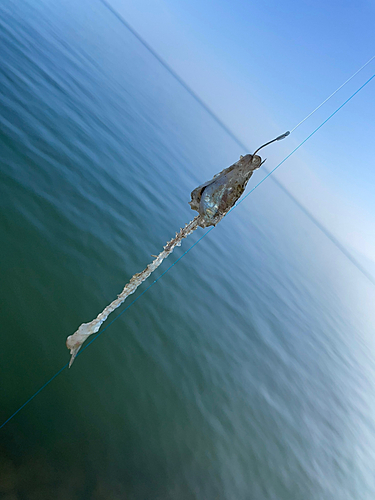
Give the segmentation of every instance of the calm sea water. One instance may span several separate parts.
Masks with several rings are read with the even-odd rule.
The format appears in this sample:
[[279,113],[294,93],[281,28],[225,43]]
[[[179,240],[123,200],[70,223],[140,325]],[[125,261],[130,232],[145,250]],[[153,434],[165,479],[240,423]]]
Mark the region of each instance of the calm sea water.
[[[84,499],[373,500],[375,496],[374,288],[273,182],[268,180],[168,272],[77,359],[0,431],[0,497],[10,499]],[[133,273],[141,271],[174,233],[194,216],[188,204],[191,190],[244,153],[103,5],[94,1],[3,1],[0,5],[0,115],[1,395],[0,418],[4,421],[70,359],[64,340],[84,321],[90,321],[120,292]],[[157,277],[205,232],[199,229],[158,270]],[[257,171],[251,181],[252,186],[265,174]],[[135,297],[149,285],[145,282]]]

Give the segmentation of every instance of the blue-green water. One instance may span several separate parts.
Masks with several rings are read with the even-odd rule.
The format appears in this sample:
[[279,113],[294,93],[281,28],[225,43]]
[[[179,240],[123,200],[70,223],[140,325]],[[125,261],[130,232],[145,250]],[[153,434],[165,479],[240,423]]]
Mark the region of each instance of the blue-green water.
[[[0,431],[0,495],[9,499],[94,499],[373,500],[375,495],[374,287],[271,180],[267,180],[166,274],[76,360]],[[133,273],[141,271],[180,227],[194,216],[188,204],[191,190],[245,153],[238,146],[100,2],[3,1],[0,6],[0,88],[1,366],[1,423],[70,359],[64,340],[84,321],[91,321],[122,289]],[[199,229],[157,270],[157,277],[205,232]],[[250,181],[253,186],[264,174],[259,170]],[[135,298],[149,285],[144,283]]]

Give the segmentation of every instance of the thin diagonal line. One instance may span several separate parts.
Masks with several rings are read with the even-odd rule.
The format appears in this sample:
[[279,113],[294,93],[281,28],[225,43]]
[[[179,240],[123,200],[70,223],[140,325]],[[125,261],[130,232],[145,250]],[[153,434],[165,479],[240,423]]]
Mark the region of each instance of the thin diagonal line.
[[[305,139],[289,154],[270,172],[243,197],[229,212],[231,212],[241,203],[276,170],[321,128],[361,90],[375,77],[375,74],[369,79],[355,92],[324,121]],[[85,346],[78,355],[79,355],[105,331],[143,295],[169,271],[176,264],[206,236],[206,235],[215,228],[213,226],[207,231],[172,264],[156,279],[134,300]],[[66,369],[69,363],[67,363],[39,389],[4,422],[0,427],[0,430],[29,403],[64,370]],[[350,254],[346,254],[362,273],[375,285],[374,279],[367,273],[363,269]]]
[[300,122],[289,132],[291,133],[294,131],[303,123],[309,118],[328,101],[342,88],[349,82],[361,71],[369,64],[371,63],[374,58],[375,60],[375,56],[372,56],[369,60],[350,77],[328,97],[318,106]]
[[67,363],[54,375],[38,390],[22,405],[0,426],[0,430],[3,427],[14,417],[30,402],[48,385],[70,364],[68,363]]

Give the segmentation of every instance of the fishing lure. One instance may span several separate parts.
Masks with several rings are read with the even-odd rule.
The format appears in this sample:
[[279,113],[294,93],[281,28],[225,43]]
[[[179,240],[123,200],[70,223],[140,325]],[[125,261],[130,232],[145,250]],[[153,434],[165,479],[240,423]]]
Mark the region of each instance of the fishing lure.
[[176,246],[180,246],[183,239],[189,235],[199,227],[216,226],[235,204],[243,193],[249,180],[253,174],[264,162],[256,153],[261,149],[276,141],[282,140],[291,133],[287,132],[266,143],[256,150],[254,154],[249,154],[240,157],[238,161],[214,176],[211,180],[199,186],[192,191],[190,205],[193,210],[197,211],[198,215],[176,234],[176,236],[165,245],[163,251],[140,273],[135,274],[125,286],[123,290],[114,301],[110,304],[91,322],[81,324],[77,331],[66,339],[66,346],[70,351],[71,357],[69,365],[70,368],[80,348],[87,338],[98,331],[111,312],[120,306],[128,296],[135,292],[142,282],[148,278],[172,252]]

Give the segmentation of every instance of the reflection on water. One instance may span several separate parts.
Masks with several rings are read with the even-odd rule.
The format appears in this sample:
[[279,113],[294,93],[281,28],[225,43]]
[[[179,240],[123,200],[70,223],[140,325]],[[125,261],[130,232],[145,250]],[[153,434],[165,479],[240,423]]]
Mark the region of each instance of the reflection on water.
[[[58,377],[2,429],[0,492],[6,498],[248,499],[374,499],[373,453],[374,439],[373,287],[273,183],[268,180],[208,235],[83,353],[78,362]],[[0,8],[1,69],[0,76],[0,172],[2,191],[0,199],[2,356],[0,368],[2,390],[0,416],[3,422],[69,359],[64,339],[111,301],[134,273],[142,270],[179,228],[192,218],[189,191],[245,154],[100,3],[39,2],[3,2]],[[159,270],[160,274],[204,233],[199,228]],[[257,171],[250,182],[261,178]]]

